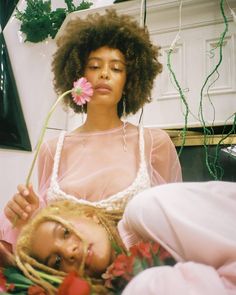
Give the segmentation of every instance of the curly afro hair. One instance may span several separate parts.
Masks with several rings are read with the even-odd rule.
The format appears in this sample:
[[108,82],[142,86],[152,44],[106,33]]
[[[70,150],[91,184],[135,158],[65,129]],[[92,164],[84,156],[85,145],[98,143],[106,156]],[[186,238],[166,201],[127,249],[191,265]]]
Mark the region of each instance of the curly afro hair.
[[[58,48],[53,57],[52,68],[54,75],[54,84],[56,92],[60,94],[66,91],[72,87],[73,82],[83,75],[87,59],[90,52],[104,46],[111,48],[120,50],[125,57],[126,63],[127,80],[124,88],[125,98],[122,98],[118,104],[118,116],[121,117],[123,110],[123,99],[125,99],[126,107],[126,114],[135,114],[145,103],[149,102],[154,80],[158,73],[162,72],[162,65],[158,62],[159,47],[151,43],[149,34],[146,28],[141,28],[133,18],[127,15],[118,15],[114,9],[106,10],[105,14],[101,15],[97,13],[88,15],[85,19],[77,18],[69,22],[66,27],[65,32],[57,41]],[[86,105],[82,108],[74,103],[70,95],[67,95],[64,99],[65,105],[69,106],[77,113],[84,111],[86,112]]]

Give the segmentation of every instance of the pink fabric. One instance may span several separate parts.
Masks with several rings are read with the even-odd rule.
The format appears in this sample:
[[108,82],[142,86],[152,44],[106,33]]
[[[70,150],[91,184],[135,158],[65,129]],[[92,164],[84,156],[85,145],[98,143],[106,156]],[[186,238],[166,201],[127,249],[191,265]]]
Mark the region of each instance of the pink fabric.
[[[127,124],[125,133],[128,151],[125,152],[123,146],[123,127],[118,128],[107,131],[86,133],[79,133],[73,132],[66,135],[62,151],[59,168],[59,185],[62,190],[71,195],[91,201],[96,201],[101,200],[113,195],[129,186],[136,177],[140,162],[139,139],[139,128],[131,124]],[[145,128],[145,156],[152,186],[164,183],[182,181],[181,169],[174,145],[166,132],[157,128]],[[38,162],[39,194],[41,198],[40,203],[40,207],[45,206],[46,198],[46,193],[50,183],[50,179],[53,165],[55,151],[58,137],[43,144],[39,155]],[[17,235],[17,231],[13,230],[11,225],[2,213],[0,220],[0,240],[4,240],[14,245]]]
[[[125,134],[127,145],[127,152],[124,151],[123,140],[123,126],[118,128],[107,131],[84,133],[71,133],[66,135],[61,156],[58,176],[60,188],[67,193],[76,197],[91,201],[98,201],[109,197],[125,189],[133,182],[136,177],[140,162],[139,151],[139,132],[138,127],[131,124],[127,124]],[[181,169],[174,145],[165,131],[155,128],[151,129],[145,129],[145,155],[152,186],[165,183],[172,182],[181,181]],[[39,188],[40,194],[46,201],[46,192],[49,186],[57,140],[57,138],[44,144],[39,155]]]
[[[218,272],[213,267],[201,264],[190,262],[184,263],[177,263],[174,267],[166,266],[147,269],[137,276],[130,282],[122,293],[122,295],[144,294],[147,295],[236,295],[236,284],[229,283],[229,281],[225,282],[225,278],[220,276]],[[235,268],[233,269],[233,264],[223,267],[228,269],[234,277],[234,281],[236,278],[236,273]]]
[[153,240],[158,242],[168,250],[178,262],[175,267],[157,267],[145,271],[129,283],[122,295],[133,294],[141,294],[150,295],[154,294],[163,295],[179,294],[184,295],[207,295],[212,294],[217,295],[236,294],[236,182],[213,182],[168,184],[149,189],[138,195],[127,205],[124,216],[118,226],[120,234],[127,248],[141,240]]

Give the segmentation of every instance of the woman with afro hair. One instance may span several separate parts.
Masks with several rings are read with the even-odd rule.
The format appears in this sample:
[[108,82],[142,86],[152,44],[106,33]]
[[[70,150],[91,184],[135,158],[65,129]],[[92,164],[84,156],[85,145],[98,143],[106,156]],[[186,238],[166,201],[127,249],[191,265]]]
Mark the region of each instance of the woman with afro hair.
[[[114,211],[120,212],[120,217],[128,201],[136,194],[150,187],[166,183],[181,181],[181,169],[174,145],[166,132],[158,128],[145,128],[126,122],[126,116],[135,113],[151,100],[151,93],[155,77],[162,71],[162,66],[158,60],[159,52],[159,47],[151,43],[147,28],[141,28],[134,19],[126,15],[118,15],[115,10],[107,10],[102,14],[90,14],[85,18],[77,17],[68,22],[63,33],[57,40],[58,48],[53,57],[52,68],[54,75],[54,82],[56,93],[61,94],[72,88],[73,82],[79,78],[84,77],[92,84],[93,94],[90,101],[83,106],[77,105],[69,93],[64,99],[64,104],[69,107],[76,113],[86,113],[86,120],[82,125],[70,132],[64,132],[57,138],[50,140],[42,145],[39,155],[38,164],[39,189],[37,195],[31,186],[19,185],[16,193],[7,204],[4,210],[6,216],[11,223],[17,218],[16,228],[24,224],[39,207],[44,207],[47,203],[57,199],[66,199]],[[14,245],[16,235],[5,219],[1,225],[0,239]]]

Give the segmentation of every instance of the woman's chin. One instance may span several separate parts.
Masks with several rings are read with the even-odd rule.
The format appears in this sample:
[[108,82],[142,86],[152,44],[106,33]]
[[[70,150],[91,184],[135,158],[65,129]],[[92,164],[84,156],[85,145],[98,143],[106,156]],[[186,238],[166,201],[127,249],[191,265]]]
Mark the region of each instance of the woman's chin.
[[[107,258],[101,258],[101,256],[97,262],[96,259],[93,260],[89,266],[85,267],[85,273],[88,275],[95,277],[99,277],[106,271],[107,267],[111,264],[111,260],[106,257]],[[99,264],[98,262],[99,260]]]

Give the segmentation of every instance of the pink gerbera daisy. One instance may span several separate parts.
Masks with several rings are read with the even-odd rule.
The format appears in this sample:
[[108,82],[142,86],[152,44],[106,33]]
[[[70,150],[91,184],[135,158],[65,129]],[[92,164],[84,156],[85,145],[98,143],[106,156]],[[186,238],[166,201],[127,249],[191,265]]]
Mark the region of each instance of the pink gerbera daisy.
[[90,101],[91,97],[93,94],[93,90],[92,86],[90,82],[88,82],[86,78],[82,77],[73,83],[73,87],[72,92],[73,101],[78,105],[82,105],[85,104]]

